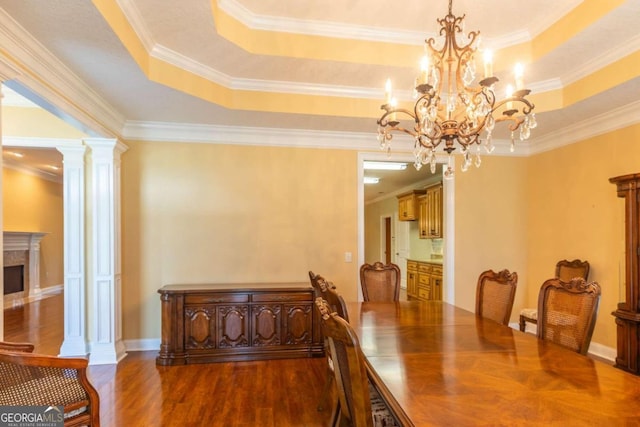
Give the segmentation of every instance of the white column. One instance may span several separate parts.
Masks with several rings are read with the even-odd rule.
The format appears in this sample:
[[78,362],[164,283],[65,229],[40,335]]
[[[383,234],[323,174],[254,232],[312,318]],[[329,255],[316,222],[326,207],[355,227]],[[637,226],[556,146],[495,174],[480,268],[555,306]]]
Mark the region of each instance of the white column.
[[91,233],[90,250],[91,254],[89,278],[92,306],[89,316],[91,326],[90,347],[90,364],[114,364],[126,356],[125,348],[122,339],[121,290],[121,244],[120,233],[121,229],[120,212],[120,156],[128,147],[114,139],[93,138],[84,140],[91,151],[89,167],[91,171],[90,212],[90,223]]
[[40,242],[43,236],[45,235],[39,236],[34,233],[30,236],[28,244],[29,258],[29,274],[30,280],[29,293],[28,297],[37,296],[41,293],[40,282],[40,271],[39,267],[40,263]]
[[60,356],[66,357],[73,356],[87,356],[87,346],[86,328],[85,257],[85,165],[84,158],[86,147],[82,146],[68,147],[56,147],[63,154],[63,181],[64,225],[64,339],[60,349]]

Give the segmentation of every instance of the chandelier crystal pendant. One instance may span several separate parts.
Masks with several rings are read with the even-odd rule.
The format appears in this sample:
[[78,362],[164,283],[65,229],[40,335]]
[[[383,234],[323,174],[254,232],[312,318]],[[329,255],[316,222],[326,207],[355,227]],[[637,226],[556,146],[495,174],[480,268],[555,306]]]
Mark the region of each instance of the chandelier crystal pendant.
[[[394,132],[402,132],[411,135],[415,140],[414,146],[415,166],[418,171],[424,164],[429,164],[433,174],[436,169],[436,150],[442,143],[444,152],[448,153],[449,159],[444,177],[453,178],[452,155],[458,146],[463,157],[462,172],[466,171],[473,162],[478,168],[481,164],[480,145],[489,153],[493,152],[492,133],[496,123],[506,121],[511,132],[511,152],[514,148],[517,130],[521,141],[528,139],[532,129],[537,126],[533,104],[525,97],[531,92],[523,85],[523,67],[517,63],[514,73],[515,87],[507,85],[505,98],[497,102],[494,87],[498,79],[493,74],[492,59],[490,51],[484,51],[484,76],[475,87],[470,86],[476,78],[475,54],[478,49],[480,31],[472,31],[467,34],[468,43],[457,38],[457,34],[463,35],[463,22],[465,15],[456,18],[452,13],[452,0],[450,0],[447,16],[436,21],[440,24],[440,36],[444,35],[444,43],[438,47],[434,38],[425,40],[425,55],[421,63],[421,71],[416,79],[414,95],[417,99],[412,111],[397,107],[397,102],[392,96],[391,83],[388,79],[385,87],[386,101],[381,107],[384,111],[378,122],[378,139],[381,149],[389,152]],[[402,119],[413,121],[413,128],[402,127]],[[486,133],[484,139],[479,138],[483,129]],[[470,153],[474,143],[476,147],[475,153]]]

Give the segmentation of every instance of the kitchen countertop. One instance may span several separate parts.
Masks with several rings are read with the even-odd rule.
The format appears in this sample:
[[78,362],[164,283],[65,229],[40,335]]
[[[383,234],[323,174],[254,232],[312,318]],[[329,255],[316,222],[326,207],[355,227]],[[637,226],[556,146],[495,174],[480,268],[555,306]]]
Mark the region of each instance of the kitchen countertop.
[[410,261],[414,261],[423,263],[427,263],[441,265],[443,264],[443,260],[442,258],[438,258],[432,259],[433,258],[425,259],[421,259],[411,258],[407,260]]

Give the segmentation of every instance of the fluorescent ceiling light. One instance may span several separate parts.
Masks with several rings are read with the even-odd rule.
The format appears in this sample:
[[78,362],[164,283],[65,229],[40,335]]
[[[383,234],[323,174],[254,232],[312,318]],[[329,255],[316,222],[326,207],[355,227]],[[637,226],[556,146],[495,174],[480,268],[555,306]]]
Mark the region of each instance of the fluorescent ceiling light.
[[364,161],[364,169],[367,170],[405,170],[407,166],[407,163],[390,162],[378,161]]
[[364,179],[364,184],[376,184],[379,182],[379,178],[375,177],[369,177],[365,176]]

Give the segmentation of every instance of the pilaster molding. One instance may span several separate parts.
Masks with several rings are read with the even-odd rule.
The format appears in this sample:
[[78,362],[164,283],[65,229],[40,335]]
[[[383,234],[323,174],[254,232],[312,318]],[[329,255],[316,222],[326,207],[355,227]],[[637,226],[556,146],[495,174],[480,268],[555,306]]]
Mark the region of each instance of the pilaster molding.
[[92,329],[90,349],[90,364],[114,364],[126,356],[122,335],[121,289],[120,190],[120,156],[128,147],[115,139],[91,138],[84,141],[90,150],[91,189],[90,193],[91,215],[91,274],[89,286],[92,294]]
[[64,246],[64,338],[60,351],[60,356],[87,356],[86,315],[85,244],[85,155],[86,146],[79,144],[75,146],[60,146],[55,148],[63,154],[63,164]]

